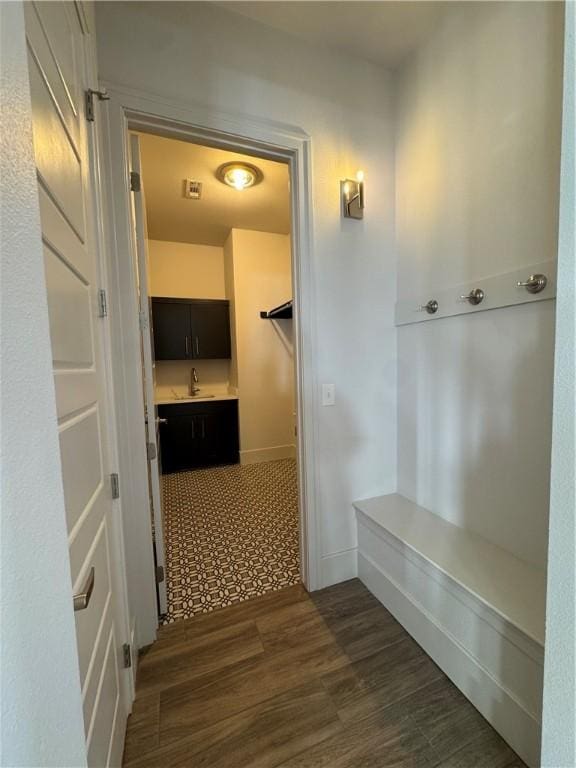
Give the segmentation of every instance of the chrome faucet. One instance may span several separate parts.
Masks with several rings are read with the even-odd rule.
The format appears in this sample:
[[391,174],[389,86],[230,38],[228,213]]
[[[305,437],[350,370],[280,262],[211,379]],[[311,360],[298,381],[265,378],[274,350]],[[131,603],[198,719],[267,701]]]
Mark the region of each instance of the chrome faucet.
[[194,366],[191,370],[190,391],[190,395],[193,396],[197,394],[201,390],[197,385],[199,381],[196,369]]

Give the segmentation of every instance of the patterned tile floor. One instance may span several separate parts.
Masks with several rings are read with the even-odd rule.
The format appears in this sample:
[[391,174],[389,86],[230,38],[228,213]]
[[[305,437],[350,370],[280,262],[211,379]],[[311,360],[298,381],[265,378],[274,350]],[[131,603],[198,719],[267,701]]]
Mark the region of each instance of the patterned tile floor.
[[163,491],[168,607],[162,623],[168,624],[299,583],[297,479],[295,460],[288,459],[244,466],[236,465],[163,475]]

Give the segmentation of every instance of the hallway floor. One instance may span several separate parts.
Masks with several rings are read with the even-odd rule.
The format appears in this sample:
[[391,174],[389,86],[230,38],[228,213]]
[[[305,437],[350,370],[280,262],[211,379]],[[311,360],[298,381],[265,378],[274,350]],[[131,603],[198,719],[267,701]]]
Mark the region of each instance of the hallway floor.
[[135,768],[248,768],[388,768],[393,765],[429,768],[522,768],[524,764],[394,619],[357,579],[308,595],[300,584],[244,603],[161,628],[158,641],[140,656],[136,699],[128,727],[123,765]]
[[168,474],[162,477],[168,607],[163,622],[167,624],[237,603],[299,582],[299,559],[297,477],[295,460],[287,459],[243,466],[234,465]]

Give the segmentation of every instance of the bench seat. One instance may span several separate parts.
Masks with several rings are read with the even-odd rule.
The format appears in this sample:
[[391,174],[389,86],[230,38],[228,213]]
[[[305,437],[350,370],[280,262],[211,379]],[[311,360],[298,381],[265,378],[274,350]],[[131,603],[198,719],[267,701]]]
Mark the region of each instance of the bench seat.
[[544,652],[545,573],[474,533],[455,526],[398,493],[354,502],[358,531],[358,576],[527,763],[535,766],[539,764],[541,708]]

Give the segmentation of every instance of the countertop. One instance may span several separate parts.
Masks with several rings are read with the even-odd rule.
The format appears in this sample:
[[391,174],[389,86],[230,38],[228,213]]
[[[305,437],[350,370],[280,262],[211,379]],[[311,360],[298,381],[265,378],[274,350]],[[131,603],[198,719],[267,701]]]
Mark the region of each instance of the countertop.
[[173,398],[163,398],[155,399],[155,405],[171,405],[186,404],[200,402],[209,402],[233,400],[238,400],[238,395],[234,394],[219,393],[215,393],[210,397],[199,395],[201,396],[190,397],[178,399]]

